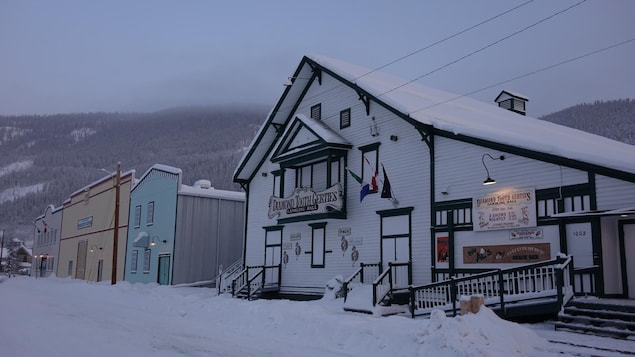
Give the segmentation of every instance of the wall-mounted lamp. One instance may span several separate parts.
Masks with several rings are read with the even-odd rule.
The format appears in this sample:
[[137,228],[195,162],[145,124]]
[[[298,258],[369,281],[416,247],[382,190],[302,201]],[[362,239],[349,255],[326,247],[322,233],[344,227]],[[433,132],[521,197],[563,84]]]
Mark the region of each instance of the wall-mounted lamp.
[[96,250],[101,250],[104,248],[100,247],[96,246],[98,245],[92,245],[90,249],[91,254],[92,253]]
[[153,247],[156,246],[156,245],[158,242],[167,243],[167,240],[160,240],[158,236],[154,236],[152,239],[152,240],[149,245]]
[[374,137],[379,135],[378,126],[375,118],[373,115],[372,120],[372,122],[370,126],[370,135]]
[[483,183],[483,185],[491,185],[496,183],[496,181],[490,177],[489,171],[484,161],[484,159],[486,156],[493,160],[504,160],[505,158],[502,154],[498,157],[493,157],[489,154],[485,153],[487,154],[483,154],[482,158],[482,162],[487,174],[487,178],[486,179]]
[[398,136],[396,135],[391,135],[390,138],[390,140],[396,142],[398,140]]
[[263,177],[267,177],[268,175],[268,173],[266,172],[262,172],[261,175]]

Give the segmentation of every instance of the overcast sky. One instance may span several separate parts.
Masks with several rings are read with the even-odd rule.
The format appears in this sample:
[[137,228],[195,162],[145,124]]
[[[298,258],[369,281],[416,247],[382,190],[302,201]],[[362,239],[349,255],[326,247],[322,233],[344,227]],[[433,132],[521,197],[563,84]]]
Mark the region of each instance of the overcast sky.
[[[530,3],[496,19],[382,69],[409,80],[420,77],[418,83],[459,94],[464,94],[598,50],[635,37],[635,0],[589,0],[504,40],[511,35],[577,3],[582,0],[384,1],[300,1],[208,1],[118,0],[100,1],[66,0],[60,1],[0,0],[0,114],[42,114],[99,111],[153,111],[175,106],[253,103],[273,106],[283,91],[283,81],[293,73],[304,54],[321,54],[373,69],[377,68],[525,3]],[[474,98],[491,102],[503,88],[529,97],[528,114],[537,117],[585,102],[635,97],[635,40],[624,45],[545,71],[473,94]],[[449,63],[489,45],[491,46],[454,64]]]

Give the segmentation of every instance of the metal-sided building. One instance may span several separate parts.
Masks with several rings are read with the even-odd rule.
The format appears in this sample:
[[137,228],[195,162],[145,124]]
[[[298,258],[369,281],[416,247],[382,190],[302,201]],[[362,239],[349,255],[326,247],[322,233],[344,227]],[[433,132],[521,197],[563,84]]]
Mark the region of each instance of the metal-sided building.
[[153,282],[166,285],[187,284],[211,284],[219,272],[219,266],[228,266],[241,258],[244,229],[244,193],[214,189],[207,180],[198,180],[193,187],[182,184],[182,170],[170,166],[155,164],[145,173],[134,187],[131,194],[126,264],[125,281],[148,283]]
[[564,253],[573,257],[577,278],[594,284],[587,293],[606,296],[635,298],[635,261],[626,253],[635,249],[635,147],[524,115],[527,98],[505,91],[499,98],[499,106],[429,88],[376,71],[320,56],[304,57],[234,173],[234,178],[247,192],[247,220],[244,261],[244,281],[263,278],[260,287],[274,286],[282,294],[321,295],[327,281],[338,275],[345,278],[356,272],[362,264],[377,264],[385,271],[394,263],[408,264],[408,284],[426,284],[462,273],[513,267],[553,259]]
[[[57,277],[69,277],[91,281],[112,280],[114,271],[116,281],[123,281],[127,234],[128,211],[130,195],[130,190],[134,181],[135,170],[122,173],[119,170],[74,192],[63,204],[60,244]],[[116,271],[113,267],[113,261],[115,257],[115,229],[117,225]],[[118,210],[118,219],[115,218]]]
[[55,208],[54,205],[48,205],[45,209],[43,214],[37,217],[34,222],[34,227],[33,258],[32,275],[39,277],[46,277],[57,272],[57,268],[59,260],[57,258],[59,253],[62,216],[62,206]]

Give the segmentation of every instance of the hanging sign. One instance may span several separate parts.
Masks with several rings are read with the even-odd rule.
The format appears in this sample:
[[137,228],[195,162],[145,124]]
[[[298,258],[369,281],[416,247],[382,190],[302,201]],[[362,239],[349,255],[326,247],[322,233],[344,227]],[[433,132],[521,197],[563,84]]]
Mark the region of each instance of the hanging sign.
[[473,197],[473,227],[474,231],[482,231],[533,227],[537,226],[537,222],[535,204],[535,189],[524,189],[522,190],[514,190],[494,192],[485,196],[477,197]]
[[531,228],[529,229],[515,229],[510,231],[510,240],[528,240],[543,239],[543,232],[541,228]]
[[325,213],[331,210],[341,210],[343,203],[343,192],[341,184],[338,183],[323,191],[317,193],[311,188],[301,187],[294,190],[290,197],[282,198],[271,195],[269,203],[268,217],[271,219],[275,217],[279,219],[296,216]]

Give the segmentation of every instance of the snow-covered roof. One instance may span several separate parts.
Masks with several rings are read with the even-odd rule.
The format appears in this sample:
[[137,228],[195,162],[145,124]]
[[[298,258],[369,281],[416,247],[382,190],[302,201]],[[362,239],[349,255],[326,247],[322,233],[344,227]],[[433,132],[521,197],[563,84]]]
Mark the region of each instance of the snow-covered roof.
[[521,116],[492,104],[426,87],[416,82],[404,84],[408,81],[380,72],[372,72],[368,69],[323,56],[308,56],[314,61],[361,87],[387,104],[421,123],[449,132],[503,144],[589,163],[635,174],[635,146],[630,145],[579,130],[526,116]]
[[[303,58],[295,74],[311,72],[311,66],[316,66],[327,72],[336,76],[347,85],[358,88],[372,96],[372,101],[377,101],[401,113],[403,117],[414,122],[433,127],[440,131],[465,137],[567,159],[631,175],[635,174],[635,146],[626,144],[597,135],[527,116],[522,116],[491,103],[485,103],[471,98],[434,89],[387,74],[320,55],[311,55]],[[282,110],[272,112],[251,145],[260,145],[258,149],[253,147],[244,155],[236,169],[234,178],[237,182],[249,179],[259,163],[274,143],[276,136],[271,127],[271,123],[281,124],[289,115],[285,108],[292,107],[289,102],[300,99],[300,89],[293,91],[292,87],[287,87],[276,107]]]
[[[116,173],[117,172],[114,172],[109,175],[101,178],[77,190],[70,195],[68,199],[63,202],[65,203],[70,202],[71,198],[76,195],[82,193],[86,190],[98,185],[106,181],[115,177]],[[134,178],[134,176],[135,170],[133,169],[128,171],[127,171],[120,174],[121,179],[130,175]]]
[[168,165],[160,164],[153,164],[139,179],[135,179],[132,190],[150,174],[151,172],[156,170],[161,171],[179,176],[179,183],[180,183],[182,171],[180,168],[173,167]]
[[184,195],[204,197],[223,199],[230,200],[245,201],[245,193],[241,192],[224,190],[220,190],[213,188],[202,188],[189,186],[182,184],[178,192],[179,195]]

